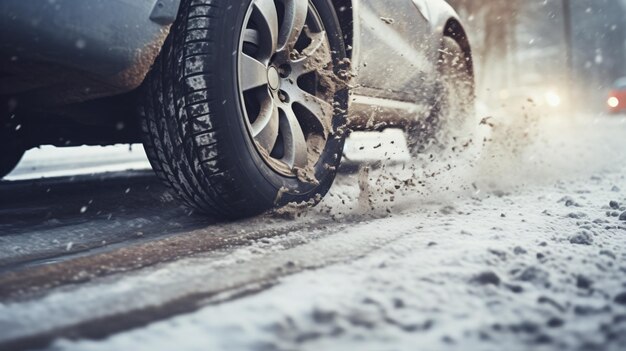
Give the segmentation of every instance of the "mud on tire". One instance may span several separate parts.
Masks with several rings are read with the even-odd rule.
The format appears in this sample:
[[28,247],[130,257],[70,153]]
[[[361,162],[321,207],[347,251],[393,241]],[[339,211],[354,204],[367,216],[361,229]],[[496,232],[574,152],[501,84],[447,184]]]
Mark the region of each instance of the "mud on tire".
[[[142,88],[142,99],[139,110],[146,152],[157,175],[190,207],[207,215],[232,219],[254,215],[293,202],[315,202],[325,195],[332,183],[342,154],[344,139],[340,129],[345,123],[348,98],[347,87],[340,87],[331,94],[319,94],[309,89],[309,94],[332,106],[328,131],[322,147],[316,151],[315,162],[309,162],[306,167],[291,167],[288,172],[281,172],[268,160],[281,158],[280,150],[261,152],[258,143],[266,139],[254,139],[250,131],[254,121],[247,116],[252,113],[240,88],[239,65],[243,46],[249,50],[248,34],[256,30],[259,38],[263,33],[263,25],[246,22],[258,19],[259,8],[264,11],[272,3],[276,6],[281,30],[289,17],[287,12],[303,0],[184,0],[177,19],[157,61]],[[314,0],[309,3],[307,22],[311,17],[319,18],[332,54],[332,62],[325,68],[330,75],[337,75],[346,53],[338,20],[329,0]],[[307,118],[297,115],[308,146],[309,160],[312,147],[309,141],[321,128],[308,129],[303,121]],[[286,130],[280,129],[276,144],[285,143]],[[299,48],[306,47],[309,39],[298,39]],[[280,128],[283,128],[285,112],[280,112]],[[281,93],[277,90],[268,92],[275,98]],[[316,72],[314,81],[321,81]],[[301,106],[292,110],[302,112]],[[282,153],[287,154],[285,144]],[[282,78],[288,73],[280,72]]]

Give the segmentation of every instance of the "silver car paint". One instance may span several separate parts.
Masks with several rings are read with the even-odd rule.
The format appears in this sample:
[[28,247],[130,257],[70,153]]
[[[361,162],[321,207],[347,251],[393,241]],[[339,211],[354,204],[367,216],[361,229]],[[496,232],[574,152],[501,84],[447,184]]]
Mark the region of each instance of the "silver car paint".
[[395,115],[399,119],[405,119],[409,116],[418,116],[429,110],[433,93],[433,80],[437,78],[436,63],[439,56],[438,50],[446,25],[450,19],[458,19],[456,12],[443,0],[353,0],[354,33],[353,64],[356,75],[353,92],[351,117],[361,119],[375,107],[378,112],[382,110],[387,114]]

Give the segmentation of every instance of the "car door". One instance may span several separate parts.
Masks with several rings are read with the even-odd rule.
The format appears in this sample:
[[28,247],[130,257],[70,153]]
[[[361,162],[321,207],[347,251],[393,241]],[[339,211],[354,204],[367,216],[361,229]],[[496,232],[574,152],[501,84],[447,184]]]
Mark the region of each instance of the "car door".
[[432,50],[431,29],[428,19],[428,9],[426,0],[359,0],[356,7],[358,19],[357,30],[358,49],[356,61],[358,66],[358,85],[357,94],[361,95],[405,101],[414,101],[428,95],[429,86],[426,82],[434,69]]

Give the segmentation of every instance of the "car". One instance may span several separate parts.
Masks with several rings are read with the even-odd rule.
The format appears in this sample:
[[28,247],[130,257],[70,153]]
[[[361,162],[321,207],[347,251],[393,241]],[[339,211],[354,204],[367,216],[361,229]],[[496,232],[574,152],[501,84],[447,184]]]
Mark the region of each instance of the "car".
[[58,146],[101,145],[142,142],[155,173],[182,202],[199,213],[228,220],[251,216],[291,203],[317,203],[330,189],[341,161],[345,139],[352,130],[404,129],[415,153],[452,107],[469,111],[473,100],[473,70],[470,43],[457,13],[443,0],[54,0],[4,0],[0,2],[0,94],[4,108],[0,117],[0,176],[5,176],[18,162],[25,150],[47,144]]
[[500,108],[507,111],[520,113],[530,110],[534,110],[541,111],[542,114],[555,114],[560,113],[565,106],[564,95],[560,92],[564,90],[549,86],[545,86],[542,84],[529,84],[518,86],[514,88],[500,90],[496,97],[495,102],[491,102],[495,109]]
[[607,103],[610,113],[615,114],[622,112],[626,112],[626,77],[622,77],[615,82],[613,86],[608,95]]

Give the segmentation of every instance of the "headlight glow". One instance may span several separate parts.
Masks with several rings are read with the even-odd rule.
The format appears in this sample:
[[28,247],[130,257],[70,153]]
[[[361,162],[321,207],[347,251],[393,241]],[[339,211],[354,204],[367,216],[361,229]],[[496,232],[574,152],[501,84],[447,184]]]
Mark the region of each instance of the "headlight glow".
[[618,107],[620,102],[618,98],[616,97],[610,97],[607,102],[609,106],[609,107],[614,108]]
[[562,101],[560,96],[555,92],[554,91],[550,91],[545,94],[545,98],[548,105],[552,107],[556,107],[560,106]]

